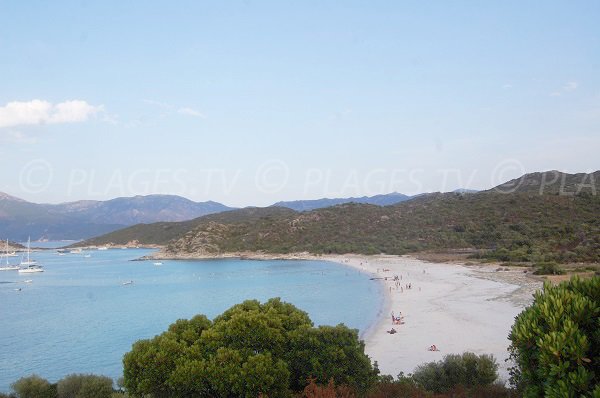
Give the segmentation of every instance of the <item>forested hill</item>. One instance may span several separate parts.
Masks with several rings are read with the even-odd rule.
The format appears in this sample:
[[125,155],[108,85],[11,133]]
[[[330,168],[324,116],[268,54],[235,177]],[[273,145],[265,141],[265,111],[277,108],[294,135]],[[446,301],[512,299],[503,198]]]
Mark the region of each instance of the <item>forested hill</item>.
[[[241,209],[203,217],[184,223],[164,223],[136,226],[85,242],[85,244],[123,244],[135,239],[142,243],[167,244],[165,251],[170,254],[201,255],[245,251],[262,251],[270,253],[310,252],[315,253],[377,253],[402,254],[426,250],[473,248],[483,256],[510,261],[600,262],[600,197],[589,188],[572,195],[561,194],[557,191],[542,195],[529,183],[529,189],[504,194],[494,190],[477,193],[459,193],[429,194],[391,206],[384,207],[365,204],[345,204],[301,213],[279,207]],[[531,181],[531,175],[525,175],[523,181]]]
[[192,253],[204,254],[243,251],[261,251],[273,253],[303,252],[326,253],[402,254],[425,250],[473,248],[482,250],[483,255],[507,261],[600,262],[600,200],[599,196],[581,195],[573,197],[522,193],[506,194],[483,193],[479,194],[450,194],[431,195],[387,207],[357,204],[346,204],[304,213],[268,215],[251,222],[232,222],[222,223],[206,220],[168,245],[166,251],[173,254]]

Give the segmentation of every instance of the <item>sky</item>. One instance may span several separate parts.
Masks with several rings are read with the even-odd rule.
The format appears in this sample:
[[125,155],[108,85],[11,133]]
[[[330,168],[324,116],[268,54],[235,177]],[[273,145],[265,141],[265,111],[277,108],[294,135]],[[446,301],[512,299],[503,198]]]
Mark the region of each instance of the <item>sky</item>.
[[587,172],[600,169],[600,1],[456,1],[100,1],[0,1],[0,191],[34,202],[52,203],[151,194],[176,194],[198,201],[213,200],[233,206],[268,205],[280,200],[359,196],[395,192],[410,194],[467,188],[486,189],[528,172],[548,170]]

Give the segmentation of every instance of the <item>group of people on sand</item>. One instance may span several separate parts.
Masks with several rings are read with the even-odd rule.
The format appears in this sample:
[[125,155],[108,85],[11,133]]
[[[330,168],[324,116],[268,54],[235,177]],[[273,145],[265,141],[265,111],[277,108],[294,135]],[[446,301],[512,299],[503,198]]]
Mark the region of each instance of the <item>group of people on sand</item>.
[[399,314],[397,317],[395,316],[393,311],[391,312],[392,324],[398,325],[403,324],[404,324],[404,320],[403,322],[404,317],[402,316],[402,312],[399,312]]

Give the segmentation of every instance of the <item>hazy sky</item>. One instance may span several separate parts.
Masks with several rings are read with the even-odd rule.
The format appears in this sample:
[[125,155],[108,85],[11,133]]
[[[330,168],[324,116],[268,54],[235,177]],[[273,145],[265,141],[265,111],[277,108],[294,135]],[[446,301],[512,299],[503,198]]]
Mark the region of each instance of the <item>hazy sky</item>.
[[54,202],[156,193],[180,194],[195,200],[215,200],[230,205],[267,205],[279,200],[366,195],[396,191],[410,194],[466,187],[482,190],[526,172],[555,169],[580,173],[600,169],[600,1],[260,1],[227,2],[81,1],[1,1],[0,9],[0,191],[36,202]]

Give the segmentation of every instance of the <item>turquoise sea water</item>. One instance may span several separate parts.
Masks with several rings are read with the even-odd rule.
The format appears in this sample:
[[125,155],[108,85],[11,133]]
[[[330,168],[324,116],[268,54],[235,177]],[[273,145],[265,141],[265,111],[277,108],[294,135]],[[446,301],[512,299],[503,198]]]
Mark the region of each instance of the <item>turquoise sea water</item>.
[[[150,261],[129,261],[151,252],[143,249],[113,249],[105,251],[91,251],[89,259],[82,254],[58,255],[52,251],[34,253],[32,257],[42,264],[46,271],[39,274],[19,274],[15,271],[0,271],[0,391],[7,392],[11,383],[23,376],[35,373],[53,382],[71,373],[92,373],[106,375],[116,380],[122,373],[121,358],[135,340],[151,337],[163,331],[178,318],[189,318],[201,312],[211,319],[231,306],[246,299],[266,300],[277,296],[308,312],[315,324],[345,324],[362,332],[375,321],[384,299],[379,284],[369,280],[369,276],[335,263],[320,261],[256,261],[232,259],[193,261],[163,261],[163,265],[157,266]],[[134,284],[122,285],[131,279]]]

